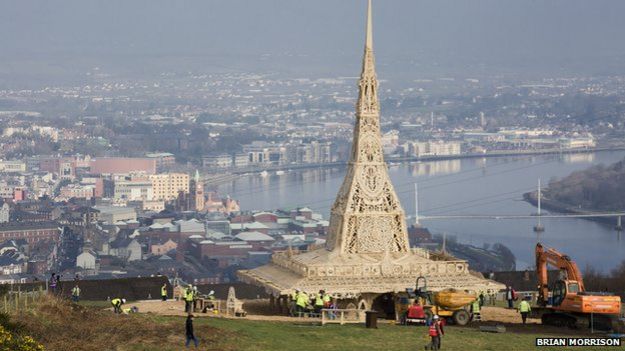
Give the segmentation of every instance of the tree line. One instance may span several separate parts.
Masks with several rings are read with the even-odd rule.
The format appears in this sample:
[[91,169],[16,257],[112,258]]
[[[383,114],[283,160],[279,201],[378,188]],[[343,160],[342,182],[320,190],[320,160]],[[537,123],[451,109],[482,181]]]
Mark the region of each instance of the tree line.
[[625,159],[608,166],[602,164],[594,166],[585,170],[575,172],[561,180],[553,179],[549,182],[549,186],[544,193],[545,198],[555,200],[580,209],[612,211],[621,211],[625,209]]

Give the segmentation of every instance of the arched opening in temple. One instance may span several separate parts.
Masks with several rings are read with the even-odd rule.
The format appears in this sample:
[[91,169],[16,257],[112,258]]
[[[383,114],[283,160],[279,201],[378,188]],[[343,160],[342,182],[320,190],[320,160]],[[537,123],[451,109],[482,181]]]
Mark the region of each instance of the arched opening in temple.
[[393,320],[395,319],[395,298],[393,293],[386,293],[374,298],[372,306],[372,310],[378,311],[378,315],[382,318]]

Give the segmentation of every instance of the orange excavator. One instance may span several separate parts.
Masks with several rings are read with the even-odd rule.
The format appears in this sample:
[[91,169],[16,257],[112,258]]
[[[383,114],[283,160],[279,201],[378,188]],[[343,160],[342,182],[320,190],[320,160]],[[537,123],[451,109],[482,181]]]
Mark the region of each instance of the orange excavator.
[[[544,248],[539,242],[536,246],[536,266],[538,281],[538,307],[532,309],[532,315],[536,318],[540,317],[544,324],[574,327],[581,322],[587,322],[589,326],[599,329],[621,329],[619,318],[621,311],[621,298],[610,293],[588,292],[585,289],[582,275],[576,264],[570,257],[551,248]],[[559,269],[567,277],[549,285],[547,264]]]

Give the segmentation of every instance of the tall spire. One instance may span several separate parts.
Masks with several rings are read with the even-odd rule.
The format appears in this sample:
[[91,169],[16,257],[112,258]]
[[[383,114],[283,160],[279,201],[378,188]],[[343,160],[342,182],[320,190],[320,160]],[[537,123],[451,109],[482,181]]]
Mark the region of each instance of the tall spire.
[[372,1],[370,0],[368,2],[365,44],[361,75],[359,83],[359,97],[357,105],[357,113],[362,117],[364,116],[379,119],[379,115],[378,106],[379,106],[377,93],[378,83],[375,70],[375,61],[373,51],[373,46]]
[[408,252],[409,247],[404,213],[387,172],[387,167],[384,161],[380,131],[379,103],[377,94],[378,86],[373,49],[371,0],[368,0],[366,36],[361,76],[359,82],[359,93],[356,109],[356,118],[351,155],[346,176],[340,190],[331,212],[329,233],[326,245],[327,249],[341,253],[361,253]]
[[366,37],[366,41],[365,46],[370,49],[372,50],[373,48],[373,39],[372,18],[372,2],[373,1],[369,0],[368,5],[367,20]]

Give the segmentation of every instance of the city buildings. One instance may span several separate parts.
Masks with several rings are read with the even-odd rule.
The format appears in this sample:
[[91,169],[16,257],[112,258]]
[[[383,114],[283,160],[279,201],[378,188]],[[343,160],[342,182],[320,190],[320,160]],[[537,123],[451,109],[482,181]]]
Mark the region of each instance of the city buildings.
[[179,192],[188,192],[190,184],[189,179],[189,175],[184,173],[165,173],[161,174],[155,174],[148,176],[152,185],[153,200],[169,201],[174,200],[179,196]]
[[408,146],[408,155],[417,157],[428,156],[442,156],[461,155],[461,142],[447,142],[440,140],[437,141],[417,142],[410,142],[406,143]]
[[161,152],[163,153],[147,153],[145,158],[156,160],[156,170],[159,172],[165,171],[169,169],[175,165],[175,155],[171,153]]
[[126,174],[136,172],[144,172],[148,174],[156,174],[157,160],[154,158],[135,158],[113,157],[105,157],[101,158],[97,158],[90,161],[90,172],[93,174]]
[[55,241],[59,241],[60,231],[58,225],[53,222],[21,223],[9,223],[0,224],[0,241],[11,240],[24,240],[29,244],[35,244],[41,241],[46,241],[50,240]]

